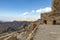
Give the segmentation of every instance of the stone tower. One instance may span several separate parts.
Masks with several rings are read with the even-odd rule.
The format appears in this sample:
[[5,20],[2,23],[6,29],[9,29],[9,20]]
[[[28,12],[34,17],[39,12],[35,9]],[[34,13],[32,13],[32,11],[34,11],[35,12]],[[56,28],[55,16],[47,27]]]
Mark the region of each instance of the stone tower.
[[52,0],[52,11],[51,12],[41,13],[41,24],[52,24],[56,25],[59,24],[60,26],[60,0]]
[[60,0],[52,0],[52,10],[53,12],[60,13]]

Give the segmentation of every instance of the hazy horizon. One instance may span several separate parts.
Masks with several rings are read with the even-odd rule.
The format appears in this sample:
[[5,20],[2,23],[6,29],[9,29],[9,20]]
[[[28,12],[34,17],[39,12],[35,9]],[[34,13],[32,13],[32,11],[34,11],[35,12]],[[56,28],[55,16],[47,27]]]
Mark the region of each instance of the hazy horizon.
[[17,19],[13,20],[15,19],[11,20],[7,20],[3,21],[5,20],[0,20],[0,22],[8,22],[19,21],[32,21],[32,22],[37,20],[39,19],[27,18],[20,18],[22,19]]

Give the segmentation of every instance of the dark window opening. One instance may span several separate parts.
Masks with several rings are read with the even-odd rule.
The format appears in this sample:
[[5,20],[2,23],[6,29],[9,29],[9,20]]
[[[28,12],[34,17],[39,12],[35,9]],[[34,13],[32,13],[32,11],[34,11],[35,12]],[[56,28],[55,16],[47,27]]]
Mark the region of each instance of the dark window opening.
[[47,24],[47,22],[48,21],[44,20],[44,23]]
[[56,24],[56,20],[53,20],[53,24],[55,25]]

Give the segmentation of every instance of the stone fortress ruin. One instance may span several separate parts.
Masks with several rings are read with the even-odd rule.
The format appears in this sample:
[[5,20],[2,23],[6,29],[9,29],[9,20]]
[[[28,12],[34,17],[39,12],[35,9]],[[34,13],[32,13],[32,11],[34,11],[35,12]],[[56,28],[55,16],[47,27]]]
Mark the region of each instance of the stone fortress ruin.
[[[32,23],[28,25],[28,29],[27,27],[25,31],[24,29],[8,34],[8,35],[1,36],[0,39],[1,40],[60,40],[60,0],[52,0],[52,11],[51,12],[43,13],[41,15],[41,19],[38,21]],[[48,24],[46,25],[40,25],[40,23],[43,24]],[[36,23],[36,24],[35,25],[35,23]],[[58,24],[58,25],[57,26],[57,24]]]
[[52,11],[51,12],[43,13],[41,15],[41,20],[42,24],[51,24],[56,25],[56,24],[60,25],[60,0],[52,0]]

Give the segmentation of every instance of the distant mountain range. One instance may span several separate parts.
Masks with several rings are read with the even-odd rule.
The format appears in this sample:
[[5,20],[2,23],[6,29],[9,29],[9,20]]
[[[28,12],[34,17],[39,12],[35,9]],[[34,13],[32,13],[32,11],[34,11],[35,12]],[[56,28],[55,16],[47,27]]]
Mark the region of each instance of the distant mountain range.
[[7,32],[11,32],[19,30],[26,27],[31,23],[33,22],[29,21],[19,21],[7,22],[1,22],[0,20],[0,34],[3,33]]

